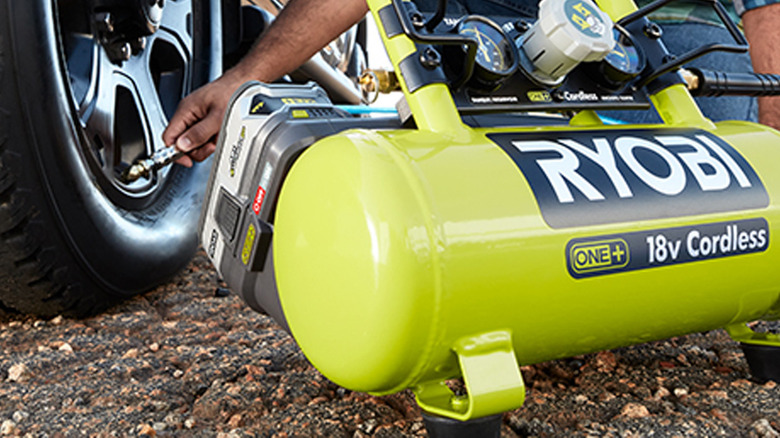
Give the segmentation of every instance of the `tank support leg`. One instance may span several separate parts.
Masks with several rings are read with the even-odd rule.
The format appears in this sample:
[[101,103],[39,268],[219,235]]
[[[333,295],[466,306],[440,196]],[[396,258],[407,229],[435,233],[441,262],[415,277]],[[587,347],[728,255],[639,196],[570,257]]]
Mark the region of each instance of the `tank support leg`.
[[734,340],[739,342],[747,361],[752,375],[756,380],[764,382],[770,380],[780,382],[780,335],[768,333],[762,333],[756,332],[744,324],[735,324],[725,328],[729,334]]
[[417,401],[424,413],[423,418],[430,437],[451,438],[494,438],[499,437],[502,421],[502,413],[520,407],[523,403],[525,396],[525,387],[511,340],[511,333],[504,331],[496,331],[462,338],[457,341],[452,349],[457,357],[466,392],[464,395],[457,395],[449,388],[445,380],[420,383],[414,389]]
[[503,415],[499,414],[465,421],[456,420],[451,418],[442,417],[427,413],[423,413],[423,418],[426,429],[430,438],[499,438]]

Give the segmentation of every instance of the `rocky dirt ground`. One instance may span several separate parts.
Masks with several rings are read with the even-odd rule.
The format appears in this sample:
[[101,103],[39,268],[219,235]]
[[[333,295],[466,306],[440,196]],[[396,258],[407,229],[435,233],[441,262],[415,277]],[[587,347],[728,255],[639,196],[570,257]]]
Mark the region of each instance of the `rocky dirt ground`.
[[[420,413],[409,393],[379,398],[345,390],[326,380],[310,365],[290,337],[266,317],[250,311],[235,295],[217,292],[218,280],[202,254],[183,273],[166,285],[93,318],[40,320],[0,312],[0,435],[43,437],[121,436],[288,437],[298,436],[367,437],[426,436]],[[751,380],[739,346],[718,331],[522,368],[529,390],[524,408],[503,415],[502,437],[528,436],[549,437],[780,437],[780,390],[774,382],[759,384]]]

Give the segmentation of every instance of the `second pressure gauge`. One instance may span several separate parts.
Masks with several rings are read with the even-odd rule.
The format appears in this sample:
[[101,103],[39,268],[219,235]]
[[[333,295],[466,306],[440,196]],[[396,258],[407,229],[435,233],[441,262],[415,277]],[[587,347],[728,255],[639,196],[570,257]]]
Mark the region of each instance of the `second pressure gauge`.
[[457,30],[460,35],[473,37],[478,43],[474,72],[474,77],[481,83],[488,86],[496,84],[514,73],[517,67],[518,61],[517,49],[512,41],[497,24],[486,18],[478,16],[471,16],[463,19],[459,24]]

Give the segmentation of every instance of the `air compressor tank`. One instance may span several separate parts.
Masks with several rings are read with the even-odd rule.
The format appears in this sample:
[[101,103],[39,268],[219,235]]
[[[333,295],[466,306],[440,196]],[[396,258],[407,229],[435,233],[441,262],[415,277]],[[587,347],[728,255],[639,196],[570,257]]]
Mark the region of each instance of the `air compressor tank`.
[[[424,410],[464,420],[510,409],[522,403],[523,387],[518,366],[779,316],[780,255],[773,241],[780,219],[777,207],[780,176],[772,167],[780,161],[777,133],[753,124],[726,121],[709,130],[655,126],[579,128],[575,127],[465,129],[451,136],[419,130],[347,131],[316,142],[296,161],[282,187],[276,214],[273,252],[280,302],[294,337],[312,363],[327,377],[347,388],[381,395],[413,387]],[[445,387],[446,379],[463,374],[470,399],[458,401]]]

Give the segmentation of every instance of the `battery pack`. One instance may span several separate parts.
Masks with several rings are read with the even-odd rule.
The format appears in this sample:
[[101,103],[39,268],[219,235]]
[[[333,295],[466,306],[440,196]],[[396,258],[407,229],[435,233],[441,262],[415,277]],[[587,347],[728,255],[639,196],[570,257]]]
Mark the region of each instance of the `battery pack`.
[[373,118],[358,118],[334,106],[323,89],[313,83],[302,85],[268,84],[249,82],[241,87],[231,99],[218,141],[199,226],[201,243],[222,279],[254,310],[267,314],[289,331],[281,306],[274,276],[272,252],[275,208],[281,186],[291,166],[304,150],[321,138],[349,129],[396,129],[401,125],[397,117]]

